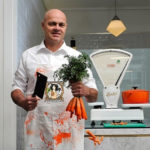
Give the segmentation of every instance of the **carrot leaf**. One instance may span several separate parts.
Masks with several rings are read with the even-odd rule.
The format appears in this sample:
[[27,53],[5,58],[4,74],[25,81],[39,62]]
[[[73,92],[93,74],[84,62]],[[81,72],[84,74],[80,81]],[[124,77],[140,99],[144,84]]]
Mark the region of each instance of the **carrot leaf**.
[[67,58],[68,62],[68,64],[63,64],[59,69],[54,72],[54,79],[62,80],[63,82],[72,81],[74,82],[78,81],[82,81],[84,77],[85,78],[90,76],[89,75],[87,69],[87,68],[91,68],[91,61],[89,57],[86,53],[81,53],[78,57],[66,55],[65,58]]

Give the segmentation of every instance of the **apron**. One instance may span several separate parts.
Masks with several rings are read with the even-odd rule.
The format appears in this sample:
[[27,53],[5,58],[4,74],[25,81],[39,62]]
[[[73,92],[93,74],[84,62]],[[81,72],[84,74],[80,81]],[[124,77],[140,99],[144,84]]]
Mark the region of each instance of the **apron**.
[[[66,112],[65,110],[68,104],[72,97],[73,97],[70,89],[64,86],[63,100],[60,101],[56,100],[45,100],[46,96],[45,93],[43,99],[39,100],[38,103],[37,107],[33,110],[32,111],[28,111],[24,125],[25,145],[25,150],[84,150],[84,120],[80,120],[78,123],[75,115],[74,114],[72,118],[70,118],[70,112]],[[35,70],[40,72],[44,74],[48,77],[48,82],[50,81],[54,81],[53,76],[53,74],[56,69],[51,66],[43,68],[42,64],[41,66],[38,66]]]

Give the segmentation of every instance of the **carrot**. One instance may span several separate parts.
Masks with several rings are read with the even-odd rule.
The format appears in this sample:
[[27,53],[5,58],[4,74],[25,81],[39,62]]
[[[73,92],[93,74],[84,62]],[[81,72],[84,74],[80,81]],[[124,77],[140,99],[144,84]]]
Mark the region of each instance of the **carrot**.
[[78,121],[82,119],[82,116],[80,115],[78,115]]
[[104,136],[101,136],[100,142],[101,141],[102,142],[104,138]]
[[96,146],[96,143],[98,143],[99,145],[100,141],[98,137],[93,138],[95,137],[89,137],[89,139],[93,141],[95,146]]
[[72,118],[73,114],[73,112],[70,113],[70,118]]
[[71,112],[73,113],[74,112],[77,100],[77,97],[74,97],[73,100],[71,108]]
[[86,120],[87,120],[88,117],[87,116],[86,109],[85,109],[82,97],[79,98],[82,112],[82,118]]
[[74,112],[77,117],[77,98],[76,100],[75,111]]
[[92,137],[88,137],[89,139],[93,141],[95,146],[97,145],[95,144],[99,144],[100,145],[103,140],[104,137],[102,135],[100,140],[99,137],[94,135],[91,131],[87,130],[86,129],[87,134],[88,134]]
[[75,113],[75,114],[77,117],[77,121],[81,120],[82,119],[86,119],[87,121],[87,116],[83,101],[84,100],[80,97],[73,97],[70,101],[66,109],[66,111],[70,111],[71,112],[70,117],[72,117],[74,113]]
[[127,125],[129,123],[121,121],[120,123],[110,123],[113,125]]
[[86,129],[86,133],[93,137],[93,138],[97,138],[96,137],[91,131],[87,130]]
[[87,137],[91,140],[94,140],[94,138],[92,137]]
[[103,140],[104,137],[102,135],[100,141],[99,138],[97,143],[100,145]]
[[67,106],[66,111],[70,111],[71,109],[71,107],[73,102],[73,98],[72,98]]
[[76,112],[77,110],[77,116],[80,121],[81,117],[81,107],[80,102],[78,97],[77,99],[77,105],[76,110],[77,108]]

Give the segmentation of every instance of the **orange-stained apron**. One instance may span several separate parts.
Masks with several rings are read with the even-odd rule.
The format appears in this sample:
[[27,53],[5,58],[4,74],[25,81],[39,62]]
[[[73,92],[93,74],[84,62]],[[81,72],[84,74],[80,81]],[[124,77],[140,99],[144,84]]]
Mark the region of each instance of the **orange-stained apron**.
[[[70,112],[66,112],[65,110],[71,98],[73,97],[70,89],[65,87],[64,88],[63,101],[52,100],[52,101],[45,100],[45,94],[43,98],[44,99],[39,100],[37,106],[33,111],[29,111],[26,118],[24,125],[25,143],[25,150],[84,150],[84,120],[77,122],[77,119],[75,115],[71,118],[70,117]],[[48,76],[48,81],[54,81],[53,77],[53,73],[55,69],[44,69],[44,74]],[[35,69],[37,70],[41,70],[41,74],[43,72],[43,68],[41,66]]]

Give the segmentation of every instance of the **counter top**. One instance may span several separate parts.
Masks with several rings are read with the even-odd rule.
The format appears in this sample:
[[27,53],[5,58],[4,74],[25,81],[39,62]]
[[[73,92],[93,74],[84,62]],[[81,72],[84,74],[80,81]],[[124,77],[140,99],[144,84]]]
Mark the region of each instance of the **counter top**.
[[[109,136],[113,136],[111,135],[116,136],[150,136],[150,128],[106,128],[108,129],[104,128],[98,129],[86,128],[85,130],[86,131],[87,129],[91,131],[93,131],[91,132],[95,135],[103,136],[101,135]],[[85,132],[85,137],[86,135],[87,137],[87,133]]]
[[[116,128],[102,129],[104,128],[99,129],[95,129],[89,128],[89,129],[92,133],[100,138],[100,140],[103,135],[103,140],[99,146],[97,143],[96,147],[93,142],[94,141],[89,140],[89,134],[88,136],[85,132],[85,147],[83,147],[87,150],[93,150],[91,149],[98,150],[135,150],[148,150],[150,146],[150,128]],[[86,132],[86,129],[85,130]]]

